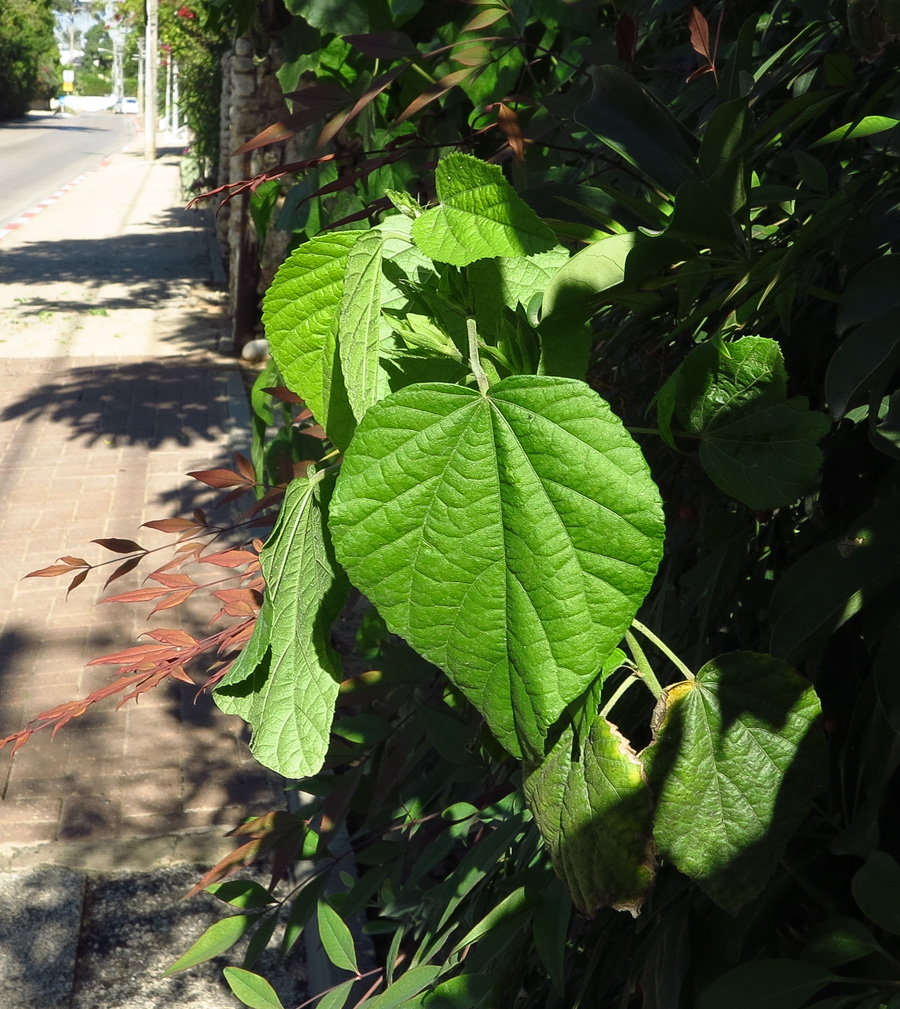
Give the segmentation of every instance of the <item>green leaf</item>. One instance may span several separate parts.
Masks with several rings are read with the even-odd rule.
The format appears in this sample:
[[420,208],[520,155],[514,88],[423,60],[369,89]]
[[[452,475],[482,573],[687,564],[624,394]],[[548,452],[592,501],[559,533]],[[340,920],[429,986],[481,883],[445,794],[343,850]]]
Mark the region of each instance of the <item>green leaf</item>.
[[882,851],[873,851],[868,856],[864,864],[854,877],[851,886],[853,896],[860,909],[866,917],[880,927],[896,935],[900,935],[900,866],[894,858]]
[[866,956],[881,949],[880,945],[868,929],[857,919],[844,916],[834,916],[818,924],[811,933],[801,959],[826,967],[838,966]]
[[826,762],[823,739],[816,725],[821,710],[813,688],[785,663],[764,654],[736,651],[705,664],[695,680],[678,683],[663,694],[664,720],[654,744],[645,752],[651,785],[658,800],[654,836],[660,853],[693,879],[725,910],[735,911],[761,891],[819,787]]
[[571,316],[584,313],[597,295],[619,285],[624,281],[626,261],[638,238],[638,232],[611,236],[586,247],[563,263],[546,286],[542,306],[542,318],[547,319],[559,314]]
[[873,677],[879,702],[889,725],[894,732],[900,734],[900,678],[897,674],[897,664],[900,653],[900,626],[895,625],[889,629],[881,643],[873,665]]
[[342,372],[345,377],[348,398],[356,420],[360,420],[368,408],[380,398],[382,387],[379,374],[379,343],[380,339],[383,235],[374,230],[361,236],[348,252],[341,303],[338,342]]
[[574,730],[569,726],[541,766],[529,770],[523,782],[526,798],[549,851],[555,871],[566,884],[577,908],[590,915],[607,906],[637,914],[653,881],[652,826],[652,800],[643,775],[643,768],[623,736],[605,718],[597,717],[587,739],[576,745]]
[[301,16],[308,24],[326,33],[335,33],[341,36],[383,30],[392,27],[392,20],[385,0],[287,0],[287,9],[292,14]]
[[502,169],[466,154],[454,153],[441,160],[436,168],[436,187],[439,204],[416,219],[412,226],[412,235],[418,247],[434,260],[461,267],[485,257],[520,257],[548,251],[557,244],[553,233],[520,198],[504,178]]
[[318,236],[296,249],[279,269],[263,301],[263,320],[272,355],[289,387],[303,399],[318,421],[328,430],[330,422],[325,410],[325,383],[324,353],[326,340],[341,304],[345,267],[350,250],[365,231],[342,231]]
[[367,1009],[393,1009],[407,1002],[430,985],[445,970],[443,966],[422,965],[410,968],[388,987],[383,993],[368,1004]]
[[276,901],[266,888],[257,882],[249,879],[234,879],[208,885],[205,890],[221,900],[233,906],[250,909],[266,907]]
[[321,875],[307,882],[293,900],[289,914],[286,922],[279,955],[282,960],[292,948],[302,933],[324,891],[328,876]]
[[505,923],[511,918],[531,909],[537,902],[537,895],[528,891],[525,886],[519,886],[505,897],[493,908],[456,943],[450,954],[457,953],[469,945],[477,942],[492,930]]
[[320,901],[317,907],[317,917],[319,933],[322,945],[329,959],[337,968],[359,974],[353,938],[349,929],[335,909],[325,901]]
[[770,650],[776,655],[796,664],[806,658],[817,644],[859,612],[865,602],[896,582],[900,568],[900,523],[886,519],[851,529],[847,536],[830,541],[807,552],[780,577],[770,601],[770,620],[772,627]]
[[374,603],[390,628],[443,670],[482,712],[495,735],[510,752],[542,759],[547,731],[593,680],[631,622],[651,583],[662,552],[663,522],[658,494],[640,450],[604,401],[581,382],[519,375],[499,382],[485,396],[469,388],[435,384],[407,387],[370,408],[346,455],[330,510],[336,553],[353,581]]
[[770,509],[795,502],[815,479],[823,456],[815,444],[830,427],[825,415],[811,412],[803,398],[786,399],[787,378],[780,348],[774,340],[756,337],[745,337],[720,349],[710,343],[694,348],[677,371],[676,409],[685,429],[701,436],[700,458],[706,472],[720,488],[756,510]]
[[568,935],[568,929],[572,908],[572,901],[567,889],[559,879],[552,879],[545,888],[542,894],[540,903],[533,917],[533,936],[535,947],[555,989],[561,997],[565,995],[565,957]]
[[830,132],[810,145],[813,147],[828,143],[836,142],[845,140],[862,138],[890,130],[900,125],[900,120],[885,116],[872,115],[865,117],[861,120],[847,123]]
[[345,593],[345,580],[332,561],[328,532],[325,524],[322,482],[319,478],[294,481],[289,485],[275,528],[259,556],[267,587],[261,618],[246,649],[213,693],[219,707],[228,714],[238,714],[253,726],[252,751],[260,762],[287,777],[302,777],[319,772],[328,749],[331,724],[341,676],[340,664],[329,642],[330,626],[341,607]]
[[796,1009],[832,980],[832,974],[817,965],[784,959],[768,959],[740,965],[717,979],[701,992],[695,1003],[695,1009],[721,1009],[726,1006],[730,1009]]
[[316,1009],[342,1009],[350,995],[354,986],[357,982],[355,978],[344,982],[328,991],[316,1004]]
[[256,974],[244,969],[235,967],[224,967],[223,974],[225,979],[236,998],[251,1009],[284,1009],[283,1005],[271,985],[263,978]]
[[421,1005],[423,1009],[459,1009],[464,1006],[468,1009],[478,1009],[489,994],[493,986],[495,978],[487,973],[466,973],[450,979],[440,984],[431,992],[426,994],[420,1003],[413,1003],[417,1006]]
[[703,248],[733,247],[737,243],[738,235],[733,218],[707,183],[694,180],[689,180],[681,185],[676,192],[674,209],[665,232],[666,237],[693,243]]
[[590,99],[575,110],[574,119],[649,177],[673,194],[686,180],[698,178],[699,174],[696,162],[684,134],[671,114],[630,75],[609,64],[593,71],[593,92]]
[[725,102],[715,108],[705,128],[699,152],[699,165],[707,182],[724,209],[731,214],[736,213],[745,206],[747,198],[747,181],[743,155],[746,138],[750,128],[750,114],[748,108],[748,98],[744,97]]
[[259,185],[251,194],[249,207],[258,238],[258,243],[261,250],[264,245],[266,236],[281,192],[281,182],[273,179]]
[[900,308],[900,255],[883,255],[869,262],[853,274],[843,291],[837,315],[836,329],[839,334],[843,334],[850,328]]
[[219,920],[209,927],[178,960],[165,970],[163,976],[168,976],[207,961],[230,949],[240,940],[250,927],[258,921],[257,916],[243,915],[234,915]]
[[841,419],[850,408],[868,400],[870,392],[879,388],[891,378],[900,364],[900,329],[897,325],[896,309],[891,309],[859,326],[842,341],[829,362],[825,378],[825,392],[830,412],[835,419]]

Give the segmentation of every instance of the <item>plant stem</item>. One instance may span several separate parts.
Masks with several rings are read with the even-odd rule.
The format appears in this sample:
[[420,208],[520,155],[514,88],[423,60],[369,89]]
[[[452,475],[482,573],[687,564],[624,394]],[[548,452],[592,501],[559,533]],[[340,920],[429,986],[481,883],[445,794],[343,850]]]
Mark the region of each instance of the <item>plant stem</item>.
[[640,678],[636,672],[632,671],[622,682],[616,689],[613,694],[607,702],[601,709],[599,713],[600,717],[607,717],[616,704],[628,689]]
[[[660,435],[658,428],[650,428],[627,426],[628,433],[635,434]],[[677,436],[691,439],[700,440],[702,436],[694,433],[677,430],[673,430],[672,434]]]
[[485,395],[489,388],[489,382],[486,374],[481,364],[478,343],[478,336],[475,318],[469,316],[466,320],[468,342],[469,362],[480,392]]
[[644,625],[635,618],[632,623],[632,627],[653,643],[659,650],[664,653],[684,675],[687,680],[695,680],[695,674],[666,644]]
[[663,689],[643,651],[631,631],[626,631],[624,637],[629,650],[632,655],[640,677],[656,700],[663,695]]

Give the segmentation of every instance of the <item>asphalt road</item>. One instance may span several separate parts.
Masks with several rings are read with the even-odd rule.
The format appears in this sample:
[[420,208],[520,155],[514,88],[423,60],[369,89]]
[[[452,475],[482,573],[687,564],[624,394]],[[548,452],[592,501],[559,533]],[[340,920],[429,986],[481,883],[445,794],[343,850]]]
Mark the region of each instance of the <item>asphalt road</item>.
[[134,135],[134,117],[102,112],[59,116],[48,113],[33,113],[22,119],[0,122],[0,228],[80,174],[98,167],[106,156],[121,149]]

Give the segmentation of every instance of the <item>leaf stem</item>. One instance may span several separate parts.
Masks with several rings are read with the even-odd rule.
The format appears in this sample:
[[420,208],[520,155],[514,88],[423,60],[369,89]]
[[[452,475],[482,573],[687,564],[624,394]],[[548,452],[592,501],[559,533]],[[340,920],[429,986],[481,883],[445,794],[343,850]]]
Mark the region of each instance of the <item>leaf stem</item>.
[[648,639],[664,654],[670,659],[673,663],[684,675],[686,679],[691,681],[695,679],[695,675],[691,669],[657,636],[638,620],[634,619],[632,622],[632,627]]
[[632,670],[629,674],[616,689],[611,697],[598,713],[602,717],[607,717],[624,694],[634,683],[640,679],[638,674]]
[[469,361],[480,392],[485,395],[489,388],[489,381],[481,363],[478,345],[478,335],[476,321],[473,316],[468,316],[466,322],[468,343]]
[[626,631],[624,636],[625,641],[637,667],[638,674],[652,694],[656,700],[663,695],[663,689],[651,667],[647,658],[631,631]]

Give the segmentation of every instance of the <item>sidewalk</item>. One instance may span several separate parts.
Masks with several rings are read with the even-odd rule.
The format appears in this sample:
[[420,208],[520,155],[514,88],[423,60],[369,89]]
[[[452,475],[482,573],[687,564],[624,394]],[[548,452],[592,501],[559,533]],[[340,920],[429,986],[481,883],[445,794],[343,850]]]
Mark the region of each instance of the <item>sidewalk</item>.
[[[203,214],[181,210],[177,159],[170,154],[148,164],[134,151],[121,153],[0,245],[0,544],[7,584],[0,598],[0,738],[45,709],[85,695],[108,681],[109,669],[84,666],[89,659],[136,644],[138,635],[154,626],[204,628],[214,610],[167,611],[145,620],[148,607],[95,604],[103,593],[99,571],[67,598],[64,579],[21,578],[69,553],[93,561],[113,556],[89,541],[103,537],[126,537],[152,548],[172,538],[140,527],[144,521],[183,514],[212,500],[186,472],[231,464],[232,452],[243,448],[250,422],[238,368],[215,349],[227,326],[213,280],[216,271]],[[250,813],[284,806],[280,784],[250,758],[245,728],[183,683],[114,710],[114,702],[94,707],[51,738],[41,731],[12,758],[0,751],[0,881],[4,872],[52,863],[71,871],[86,888],[84,871],[157,871],[184,861],[207,867],[234,846],[221,835]],[[0,932],[0,1008],[40,1009],[58,1005],[112,1009],[133,1003],[114,987],[93,989],[85,979],[96,966],[73,958],[73,975],[51,1002],[30,973],[29,958],[8,960],[10,937]],[[215,979],[185,1002],[174,979],[135,1006],[236,1006],[217,970]],[[142,567],[115,583],[119,592],[140,586],[145,572]]]

